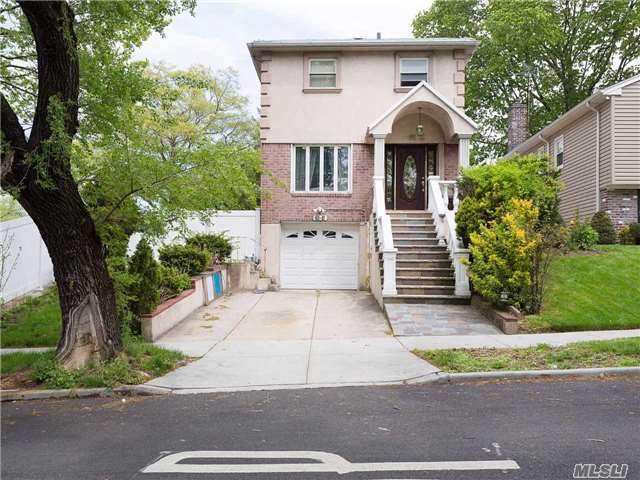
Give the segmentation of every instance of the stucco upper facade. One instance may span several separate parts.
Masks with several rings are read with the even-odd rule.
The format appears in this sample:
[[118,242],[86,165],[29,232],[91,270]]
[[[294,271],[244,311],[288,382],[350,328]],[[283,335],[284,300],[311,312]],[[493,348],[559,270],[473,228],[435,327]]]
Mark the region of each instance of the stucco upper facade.
[[[411,88],[401,88],[398,82],[399,59],[405,57],[427,58],[428,62],[428,83],[449,102],[457,107],[464,107],[464,69],[478,42],[468,39],[397,40],[377,40],[291,43],[283,42],[254,42],[248,45],[261,82],[260,111],[261,138],[264,143],[366,143],[368,126],[404,97]],[[337,84],[335,89],[323,90],[308,89],[308,61],[313,58],[337,58]],[[433,141],[446,141],[450,140],[438,135]],[[428,131],[437,135],[435,128]]]

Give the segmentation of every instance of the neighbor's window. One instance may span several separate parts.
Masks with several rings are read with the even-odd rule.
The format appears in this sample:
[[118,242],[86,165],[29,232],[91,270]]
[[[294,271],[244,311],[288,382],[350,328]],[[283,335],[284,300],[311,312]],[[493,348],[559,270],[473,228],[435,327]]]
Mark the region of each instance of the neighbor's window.
[[293,192],[348,192],[350,183],[350,152],[348,146],[316,145],[312,146],[295,146],[293,164]]
[[337,59],[309,59],[309,86],[312,88],[336,88],[337,84]]
[[556,138],[554,142],[554,152],[555,164],[557,168],[563,168],[563,154],[564,146],[563,137],[561,136]]
[[422,81],[427,81],[427,58],[400,58],[400,87],[412,87],[418,84]]

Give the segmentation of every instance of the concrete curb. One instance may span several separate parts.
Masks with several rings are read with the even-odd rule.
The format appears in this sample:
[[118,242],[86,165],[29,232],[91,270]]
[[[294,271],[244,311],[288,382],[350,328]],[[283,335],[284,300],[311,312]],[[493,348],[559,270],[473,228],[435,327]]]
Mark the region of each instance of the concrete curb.
[[43,390],[4,390],[0,391],[0,402],[24,400],[64,399],[71,398],[112,397],[117,395],[122,396],[133,396],[137,395],[141,396],[164,395],[172,393],[171,389],[156,386],[144,385],[127,385],[115,388],[106,387],[102,388],[55,389]]
[[[436,374],[435,382],[440,383],[457,383],[492,380],[498,380],[542,378],[577,376],[597,376],[626,375],[631,374],[636,375],[640,375],[640,367],[605,367],[601,368],[585,368],[558,370],[525,370],[521,371],[487,372],[455,373],[440,372]],[[433,379],[425,383],[434,383]]]

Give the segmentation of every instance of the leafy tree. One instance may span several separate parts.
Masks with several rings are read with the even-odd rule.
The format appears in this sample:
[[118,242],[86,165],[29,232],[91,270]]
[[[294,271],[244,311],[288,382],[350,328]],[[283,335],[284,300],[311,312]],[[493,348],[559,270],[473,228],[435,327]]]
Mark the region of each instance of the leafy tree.
[[498,156],[506,152],[506,115],[509,107],[517,99],[527,99],[530,113],[530,133],[534,133],[593,93],[599,87],[630,77],[640,70],[636,60],[640,55],[640,2],[636,0],[563,0],[541,1],[493,0],[435,0],[430,8],[418,14],[413,21],[413,32],[416,37],[449,36],[477,37],[481,44],[466,67],[466,111],[480,123],[480,133],[474,137],[474,158],[480,160]]
[[184,227],[187,219],[196,213],[203,219],[208,219],[214,210],[238,208],[255,208],[258,191],[257,177],[260,171],[256,120],[247,112],[247,98],[238,94],[237,74],[230,69],[215,73],[203,67],[194,67],[186,71],[174,71],[160,67],[146,72],[148,90],[142,101],[130,106],[125,115],[127,119],[116,132],[108,130],[76,144],[73,155],[76,176],[82,180],[82,195],[87,199],[101,235],[116,242],[112,247],[118,253],[134,231],[156,236],[164,233],[168,225]]
[[101,360],[113,357],[122,347],[113,283],[109,275],[101,240],[71,170],[71,146],[80,124],[88,135],[96,126],[117,128],[121,102],[126,103],[139,85],[136,67],[128,63],[132,50],[154,31],[161,31],[173,15],[193,5],[188,1],[159,0],[137,3],[77,1],[71,3],[55,1],[21,1],[14,4],[5,0],[0,3],[0,20],[3,30],[0,42],[3,62],[0,71],[2,90],[1,101],[2,147],[0,185],[14,196],[35,222],[51,256],[60,299],[63,321],[63,331],[58,347],[58,358],[67,366],[80,366],[94,359]]

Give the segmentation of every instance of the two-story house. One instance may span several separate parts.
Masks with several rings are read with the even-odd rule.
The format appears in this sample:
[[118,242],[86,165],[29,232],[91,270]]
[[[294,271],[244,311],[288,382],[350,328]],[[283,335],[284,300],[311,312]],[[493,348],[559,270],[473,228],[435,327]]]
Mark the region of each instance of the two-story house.
[[552,163],[560,172],[564,187],[560,194],[560,212],[566,223],[570,222],[578,211],[583,219],[591,217],[595,212],[604,211],[608,213],[618,231],[628,224],[640,222],[640,75],[636,75],[623,81],[599,90],[532,136],[528,137],[527,106],[521,103],[512,106],[509,117],[509,154],[534,154],[547,155]]
[[261,250],[264,272],[283,288],[318,289],[371,289],[379,301],[456,302],[468,301],[468,284],[462,263],[456,260],[462,253],[451,230],[456,199],[455,179],[460,168],[469,164],[469,138],[476,130],[476,124],[464,114],[465,67],[479,42],[466,38],[379,39],[255,41],[247,44],[261,83],[260,108],[261,151],[266,173],[262,176]]

